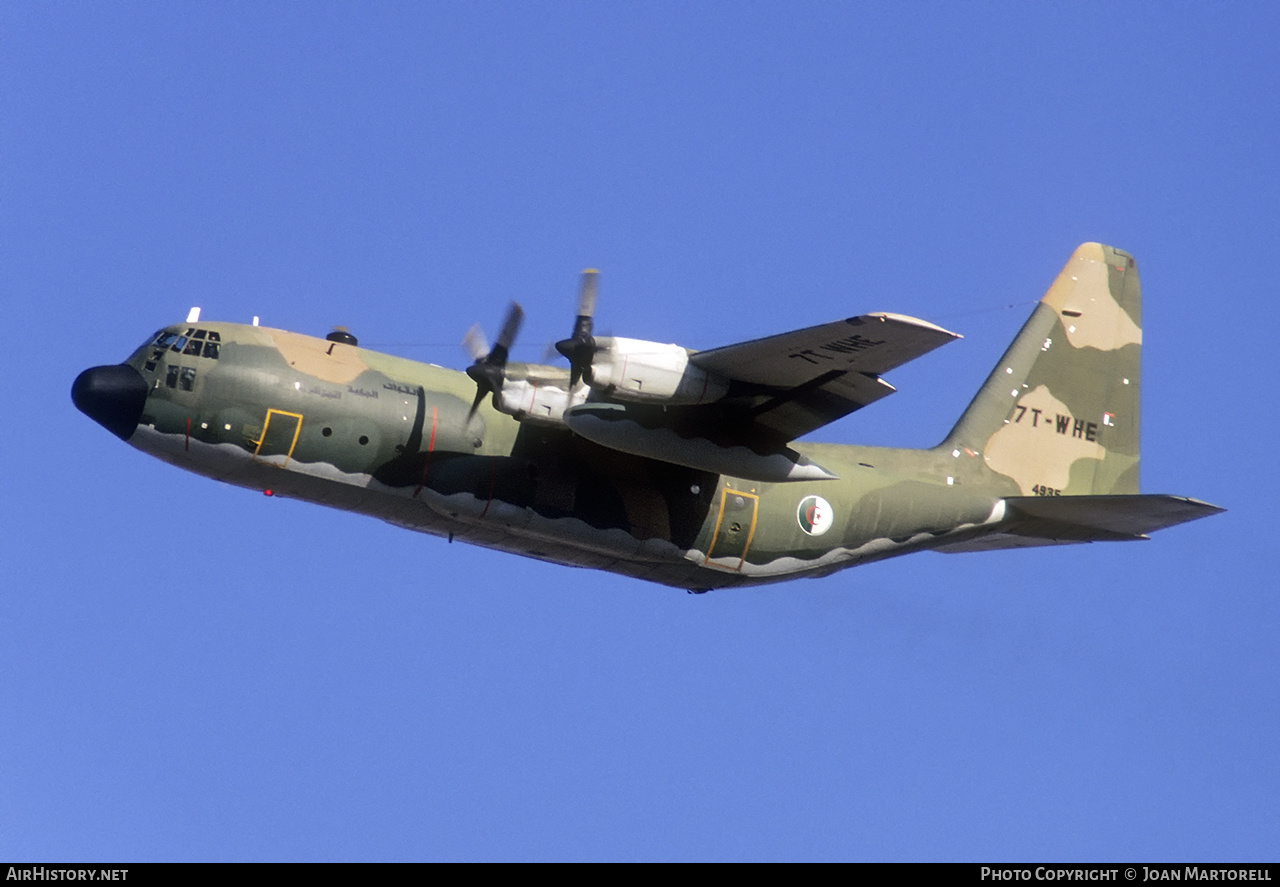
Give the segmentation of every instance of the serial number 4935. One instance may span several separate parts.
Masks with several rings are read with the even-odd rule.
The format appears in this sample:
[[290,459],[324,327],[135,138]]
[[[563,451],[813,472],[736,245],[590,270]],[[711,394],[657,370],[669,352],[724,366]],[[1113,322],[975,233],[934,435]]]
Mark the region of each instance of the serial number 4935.
[[1048,486],[1038,484],[1032,487],[1033,494],[1037,496],[1062,496],[1062,489],[1048,487]]

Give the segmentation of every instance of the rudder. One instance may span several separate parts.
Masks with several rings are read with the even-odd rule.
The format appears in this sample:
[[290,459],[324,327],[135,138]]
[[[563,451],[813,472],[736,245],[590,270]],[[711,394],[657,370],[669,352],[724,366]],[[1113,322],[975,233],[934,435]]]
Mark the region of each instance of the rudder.
[[1141,333],[1141,301],[1139,276],[1133,257],[1120,249],[1088,242],[1077,248],[943,444],[981,456],[987,468],[1011,482],[1023,496],[1129,494],[1139,492],[1139,408]]

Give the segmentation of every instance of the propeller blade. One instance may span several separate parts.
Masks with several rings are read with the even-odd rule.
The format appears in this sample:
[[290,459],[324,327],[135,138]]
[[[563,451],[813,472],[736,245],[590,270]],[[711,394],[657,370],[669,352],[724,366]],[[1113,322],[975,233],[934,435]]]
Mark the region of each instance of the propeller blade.
[[592,336],[593,322],[598,286],[598,271],[594,269],[585,269],[582,274],[577,309],[578,311],[571,336],[556,343],[555,347],[558,352],[568,359],[571,369],[570,388],[576,388],[581,378],[585,377],[590,378],[590,366],[595,353],[595,344]]
[[509,349],[513,343],[523,321],[524,313],[520,305],[513,301],[510,305],[498,338],[497,343],[485,361],[500,366],[504,366],[509,354]]
[[573,337],[589,337],[592,332],[592,323],[595,311],[599,273],[597,269],[587,269],[582,272],[576,318]]
[[504,376],[504,370],[502,366],[490,363],[486,360],[481,360],[473,364],[466,369],[467,375],[476,383],[477,391],[468,415],[468,421],[474,415],[485,396],[496,393],[502,387]]
[[467,420],[469,424],[471,420],[475,415],[479,406],[489,392],[479,383],[477,383],[477,391],[468,413]]
[[468,415],[468,422],[472,418],[486,395],[495,394],[501,390],[505,376],[505,367],[511,347],[523,321],[523,310],[518,303],[512,302],[504,319],[497,343],[490,349],[478,324],[472,327],[464,337],[463,344],[474,357],[474,362],[465,372],[476,383],[477,391]]
[[474,362],[482,361],[490,351],[490,346],[481,326],[477,323],[468,330],[462,341],[462,345]]
[[468,424],[474,416],[485,397],[500,389],[503,379],[503,367],[489,363],[487,357],[478,360],[466,368],[466,374],[476,383],[476,393],[468,413]]

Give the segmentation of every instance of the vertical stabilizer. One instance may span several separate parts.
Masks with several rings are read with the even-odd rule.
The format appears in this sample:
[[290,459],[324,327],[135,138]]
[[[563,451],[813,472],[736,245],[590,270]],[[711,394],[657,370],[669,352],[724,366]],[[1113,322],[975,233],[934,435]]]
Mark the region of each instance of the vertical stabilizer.
[[979,455],[989,469],[1014,483],[1022,495],[1133,494],[1139,490],[1139,405],[1141,333],[1141,299],[1138,272],[1133,258],[1123,251],[1093,242],[1078,247],[943,444]]

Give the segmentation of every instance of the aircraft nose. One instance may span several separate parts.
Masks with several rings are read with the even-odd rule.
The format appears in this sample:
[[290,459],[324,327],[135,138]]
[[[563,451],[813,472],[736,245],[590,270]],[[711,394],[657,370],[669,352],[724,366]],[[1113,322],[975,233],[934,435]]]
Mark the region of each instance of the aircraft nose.
[[139,372],[128,365],[118,364],[87,369],[75,379],[71,392],[73,402],[79,410],[123,440],[128,440],[135,430],[140,420],[148,392],[147,383]]

